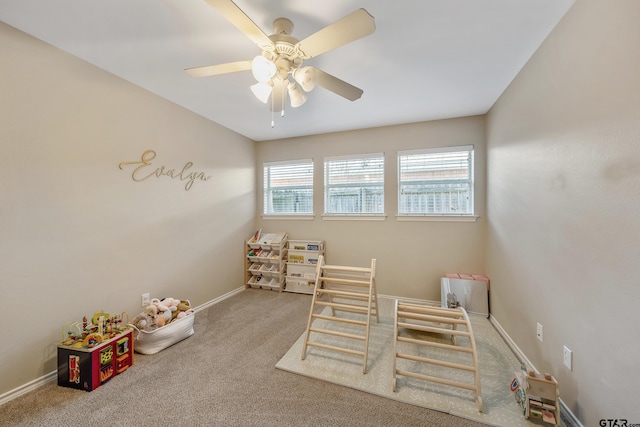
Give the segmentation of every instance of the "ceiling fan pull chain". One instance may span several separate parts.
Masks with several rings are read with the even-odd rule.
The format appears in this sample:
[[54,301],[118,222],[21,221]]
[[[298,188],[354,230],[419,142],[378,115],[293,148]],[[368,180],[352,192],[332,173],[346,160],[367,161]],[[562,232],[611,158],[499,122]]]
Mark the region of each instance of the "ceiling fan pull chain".
[[272,94],[271,99],[271,128],[273,128],[275,127],[274,110],[274,97]]
[[284,117],[285,115],[286,94],[285,87],[286,85],[283,82],[281,90],[282,94],[281,98],[282,102],[281,117]]

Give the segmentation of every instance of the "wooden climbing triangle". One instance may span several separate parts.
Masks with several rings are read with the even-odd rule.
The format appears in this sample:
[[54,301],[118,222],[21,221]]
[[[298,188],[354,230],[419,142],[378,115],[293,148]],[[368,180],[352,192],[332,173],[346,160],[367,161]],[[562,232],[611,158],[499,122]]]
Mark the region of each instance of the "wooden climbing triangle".
[[[475,396],[476,405],[479,411],[483,410],[476,344],[468,315],[463,307],[452,309],[426,305],[401,302],[395,300],[393,362],[393,392],[397,391],[397,376],[400,375],[472,391]],[[472,373],[473,381],[465,382],[460,379],[446,378],[446,372],[464,371]],[[426,375],[423,370],[424,364],[446,368],[438,370],[440,374]],[[440,342],[432,338],[436,336],[450,336],[450,342]],[[399,369],[399,360],[419,363],[402,363],[403,369]],[[453,357],[454,353],[468,355],[465,357]],[[435,351],[426,351],[427,347]]]
[[301,356],[302,361],[307,355],[308,346],[315,347],[354,355],[362,357],[363,373],[366,373],[368,352],[371,317],[375,315],[375,321],[379,322],[377,293],[375,285],[375,278],[376,260],[372,258],[370,267],[356,267],[332,265],[326,265],[322,254],[318,259],[315,285]]

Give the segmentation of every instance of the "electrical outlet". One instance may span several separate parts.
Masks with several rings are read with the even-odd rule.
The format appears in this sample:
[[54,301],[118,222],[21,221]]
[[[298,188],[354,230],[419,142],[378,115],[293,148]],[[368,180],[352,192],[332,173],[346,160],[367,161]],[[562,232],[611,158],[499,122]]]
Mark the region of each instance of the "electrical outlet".
[[563,352],[563,362],[566,367],[570,370],[572,370],[572,351],[564,345]]
[[144,308],[146,306],[150,303],[150,294],[148,293],[146,293],[141,295],[141,304]]
[[540,342],[543,342],[543,326],[538,321],[537,326],[537,337]]

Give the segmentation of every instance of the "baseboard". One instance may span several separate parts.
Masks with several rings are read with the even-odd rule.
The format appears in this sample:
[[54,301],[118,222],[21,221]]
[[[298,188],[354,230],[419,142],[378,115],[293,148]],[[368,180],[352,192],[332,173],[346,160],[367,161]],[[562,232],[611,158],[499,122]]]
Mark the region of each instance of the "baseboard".
[[14,399],[26,394],[39,388],[57,379],[57,371],[53,371],[45,375],[32,381],[0,395],[0,406]]
[[210,307],[222,301],[243,291],[245,288],[244,286],[235,289],[214,299],[193,308],[195,312],[201,311]]
[[[519,360],[526,365],[526,370],[532,370],[539,374],[540,372],[519,348],[503,328],[493,315],[490,315],[489,319],[491,323]],[[564,402],[560,398],[559,400],[561,418],[567,427],[583,427],[582,423],[575,416]]]
[[523,363],[526,365],[525,370],[532,370],[539,374],[540,372],[519,348],[496,319],[493,315],[489,315],[489,320],[497,331],[513,352],[522,364]]
[[[12,390],[0,395],[0,406],[10,401],[39,388],[57,379],[57,371],[52,371],[42,376]],[[244,287],[240,287],[203,304],[193,308],[195,312],[201,311],[210,307],[244,290]]]
[[566,405],[560,398],[559,398],[561,419],[567,427],[584,427],[582,423],[578,420],[570,409]]

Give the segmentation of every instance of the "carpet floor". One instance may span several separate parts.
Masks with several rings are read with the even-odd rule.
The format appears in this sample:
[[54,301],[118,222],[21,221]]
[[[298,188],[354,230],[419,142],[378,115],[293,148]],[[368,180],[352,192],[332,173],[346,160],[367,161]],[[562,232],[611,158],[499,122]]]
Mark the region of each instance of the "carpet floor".
[[308,426],[355,427],[386,426],[480,427],[484,424],[451,415],[281,370],[275,367],[305,330],[311,299],[308,295],[252,289],[246,289],[195,314],[194,335],[154,355],[136,354],[134,365],[91,392],[61,387],[52,382],[0,406],[0,426],[141,426],[271,426],[294,427]]

